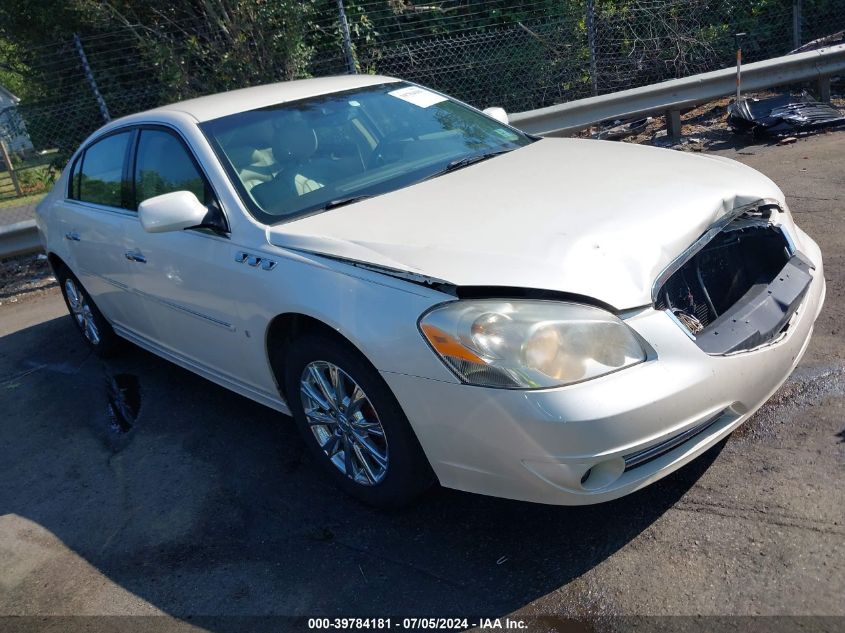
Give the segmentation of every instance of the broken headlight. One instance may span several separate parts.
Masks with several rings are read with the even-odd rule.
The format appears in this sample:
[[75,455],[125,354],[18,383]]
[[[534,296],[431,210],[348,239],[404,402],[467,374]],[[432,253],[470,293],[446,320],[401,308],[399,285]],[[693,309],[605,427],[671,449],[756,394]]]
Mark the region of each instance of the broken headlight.
[[424,336],[443,361],[465,382],[473,385],[504,388],[546,388],[570,384],[594,378],[644,361],[647,355],[634,332],[617,317],[606,311],[587,305],[541,300],[464,300],[441,305],[422,316],[419,325]]

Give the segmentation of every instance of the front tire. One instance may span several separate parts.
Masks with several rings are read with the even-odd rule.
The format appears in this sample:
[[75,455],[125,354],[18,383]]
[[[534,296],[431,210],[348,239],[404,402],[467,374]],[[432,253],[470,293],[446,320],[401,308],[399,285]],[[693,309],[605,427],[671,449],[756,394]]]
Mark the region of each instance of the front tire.
[[434,483],[433,473],[403,411],[385,382],[371,364],[349,345],[325,336],[307,335],[291,343],[285,365],[285,386],[289,405],[301,434],[311,453],[327,474],[341,489],[364,503],[379,507],[397,507],[406,505]]
[[108,357],[119,351],[122,342],[96,306],[90,296],[76,277],[64,266],[55,272],[60,285],[63,297],[75,325],[82,335],[87,345],[98,355],[102,357]]

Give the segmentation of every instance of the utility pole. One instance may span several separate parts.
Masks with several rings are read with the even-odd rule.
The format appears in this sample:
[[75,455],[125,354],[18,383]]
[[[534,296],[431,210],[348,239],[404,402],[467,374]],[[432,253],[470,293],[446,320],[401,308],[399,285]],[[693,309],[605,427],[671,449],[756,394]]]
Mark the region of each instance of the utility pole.
[[596,96],[598,92],[596,53],[595,9],[594,6],[594,0],[586,0],[586,25],[589,54],[591,85],[592,95]]
[[107,124],[111,119],[106,103],[99,90],[89,64],[80,39],[78,34],[74,34],[74,43],[78,54],[87,80],[97,102],[102,116]]
[[793,49],[796,49],[800,47],[802,43],[801,30],[802,8],[801,0],[793,0]]
[[337,0],[337,4],[344,50],[349,74],[357,74],[357,68],[351,43],[351,38],[349,26],[344,7],[343,0]]

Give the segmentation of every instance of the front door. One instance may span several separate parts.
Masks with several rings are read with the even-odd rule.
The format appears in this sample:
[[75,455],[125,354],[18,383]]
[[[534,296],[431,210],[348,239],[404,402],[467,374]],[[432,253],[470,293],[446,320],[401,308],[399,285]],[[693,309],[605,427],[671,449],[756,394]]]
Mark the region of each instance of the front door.
[[[147,318],[142,335],[155,344],[191,363],[237,380],[241,369],[241,343],[245,334],[239,321],[236,300],[243,283],[243,267],[235,263],[234,248],[225,234],[202,228],[160,233],[147,233],[137,219],[126,228],[126,242],[131,254],[132,286],[143,303]],[[140,129],[132,168],[135,198],[138,204],[146,199],[174,191],[191,191],[207,206],[217,206],[212,190],[188,149],[179,137],[167,129],[151,127]]]

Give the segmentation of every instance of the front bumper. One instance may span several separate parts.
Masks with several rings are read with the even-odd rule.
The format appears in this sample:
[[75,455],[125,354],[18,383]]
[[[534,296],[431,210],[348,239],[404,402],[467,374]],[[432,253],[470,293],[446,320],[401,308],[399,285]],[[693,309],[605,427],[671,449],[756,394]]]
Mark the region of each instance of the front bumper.
[[810,340],[814,324],[824,300],[825,284],[820,253],[816,244],[802,234],[802,250],[815,267],[810,288],[784,334],[774,342],[751,351],[724,356],[710,356],[703,352],[667,313],[648,308],[625,320],[654,349],[654,357],[640,365],[575,385],[540,391],[499,390],[444,382],[388,372],[381,373],[404,408],[442,486],[494,496],[551,504],[578,505],[607,501],[631,493],[673,472],[724,438],[749,417],[780,387],[800,360]]

